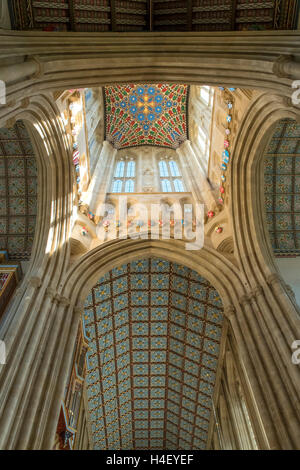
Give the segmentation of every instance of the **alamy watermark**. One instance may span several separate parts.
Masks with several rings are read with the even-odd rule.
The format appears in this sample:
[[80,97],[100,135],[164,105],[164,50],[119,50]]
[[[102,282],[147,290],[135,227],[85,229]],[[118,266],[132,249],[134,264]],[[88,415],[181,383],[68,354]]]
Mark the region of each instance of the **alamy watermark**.
[[291,347],[294,351],[292,355],[292,363],[296,365],[299,365],[300,363],[300,340],[296,340],[292,343]]
[[6,364],[6,351],[5,342],[1,340],[0,341],[0,365]]
[[5,105],[6,103],[6,85],[4,81],[0,80],[0,105]]
[[120,196],[118,208],[111,204],[102,204],[96,214],[101,218],[96,230],[97,236],[101,241],[109,239],[124,239],[128,238],[137,239],[181,239],[185,241],[185,250],[200,250],[204,244],[204,205],[199,203],[194,205],[190,204],[184,204],[182,208],[181,203],[175,203],[171,206],[167,204],[155,203],[148,205],[142,203],[128,204],[128,200],[127,196]]
[[292,88],[296,90],[293,92],[291,97],[293,105],[299,105],[300,103],[300,80],[296,80],[292,82]]

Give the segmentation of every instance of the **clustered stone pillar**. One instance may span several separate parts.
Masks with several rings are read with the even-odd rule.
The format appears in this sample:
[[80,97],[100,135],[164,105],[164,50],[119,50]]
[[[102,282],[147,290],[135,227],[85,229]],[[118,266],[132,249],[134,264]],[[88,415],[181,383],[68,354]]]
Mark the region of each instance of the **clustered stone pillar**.
[[212,208],[215,204],[215,199],[212,193],[211,187],[208,183],[207,179],[202,166],[193,149],[190,140],[185,140],[176,151],[179,156],[185,180],[190,182],[191,187],[190,189],[193,195],[195,201],[204,201],[208,208]]
[[96,167],[87,192],[85,196],[83,202],[87,204],[91,212],[98,216],[98,212],[101,206],[101,204],[105,202],[106,195],[109,191],[110,185],[111,185],[117,151],[108,141],[104,141],[100,156],[97,163]]

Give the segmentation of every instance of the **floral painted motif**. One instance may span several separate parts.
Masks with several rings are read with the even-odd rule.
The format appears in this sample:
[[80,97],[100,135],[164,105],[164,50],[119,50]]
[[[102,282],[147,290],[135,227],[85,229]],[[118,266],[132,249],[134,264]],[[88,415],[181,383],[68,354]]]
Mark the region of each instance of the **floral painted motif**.
[[120,85],[104,87],[106,122],[106,137],[117,149],[145,145],[151,145],[176,149],[179,145],[187,139],[187,118],[188,86],[176,84],[171,85],[165,84],[158,84],[152,85],[146,84],[136,85],[131,84],[122,86]]

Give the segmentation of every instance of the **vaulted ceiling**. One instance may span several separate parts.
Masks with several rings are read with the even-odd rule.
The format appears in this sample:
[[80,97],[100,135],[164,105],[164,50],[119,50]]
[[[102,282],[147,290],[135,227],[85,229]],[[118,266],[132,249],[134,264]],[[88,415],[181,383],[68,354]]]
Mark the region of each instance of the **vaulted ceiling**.
[[92,290],[85,303],[84,325],[90,340],[90,350],[87,357],[87,386],[88,404],[95,449],[205,449],[212,410],[212,401],[217,371],[223,320],[222,302],[216,290],[201,276],[184,266],[159,259],[140,259],[114,269],[101,278]]
[[84,31],[88,32],[99,31],[202,31],[220,31],[262,29],[293,29],[296,20],[297,0],[258,0],[252,1],[244,0],[133,0],[124,2],[123,0],[58,0],[54,1],[34,0],[11,0],[10,4],[14,29],[39,29],[51,31]]
[[275,254],[279,256],[288,255],[300,255],[300,125],[294,121],[285,119],[278,122],[272,138],[266,150],[264,163],[265,167],[264,179],[265,183],[265,202],[268,228],[273,249]]
[[30,258],[34,235],[37,210],[37,169],[34,153],[29,136],[23,122],[18,121],[15,126],[9,129],[4,128],[0,129],[0,249],[8,251],[9,259],[16,260],[27,260]]
[[110,141],[114,147],[119,149],[143,145],[152,145],[174,149],[187,139],[187,113],[188,93],[189,87],[186,85],[172,84],[143,84],[137,85],[130,84],[122,86],[118,85],[114,86],[109,86],[104,88],[105,103],[105,128],[106,140]]

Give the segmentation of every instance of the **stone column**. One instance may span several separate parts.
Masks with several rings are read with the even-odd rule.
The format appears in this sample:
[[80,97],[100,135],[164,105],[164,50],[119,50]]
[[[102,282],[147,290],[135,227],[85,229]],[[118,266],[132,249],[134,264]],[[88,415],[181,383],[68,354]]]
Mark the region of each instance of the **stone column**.
[[8,65],[0,67],[0,80],[4,81],[7,84],[18,82],[27,78],[36,78],[42,76],[42,65],[40,61],[37,57],[29,57],[29,58],[20,63],[17,63],[13,65]]
[[97,211],[100,205],[105,202],[107,192],[110,192],[110,187],[115,164],[115,158],[118,151],[108,141],[104,141],[100,156],[98,161],[92,178],[87,192],[84,197],[84,201],[89,207],[91,212],[97,215]]
[[186,185],[190,184],[190,189],[196,202],[202,201],[206,204],[208,208],[212,207],[216,203],[212,193],[202,166],[193,149],[190,141],[186,140],[176,151],[180,158],[181,165],[184,175],[183,174],[186,184]]

